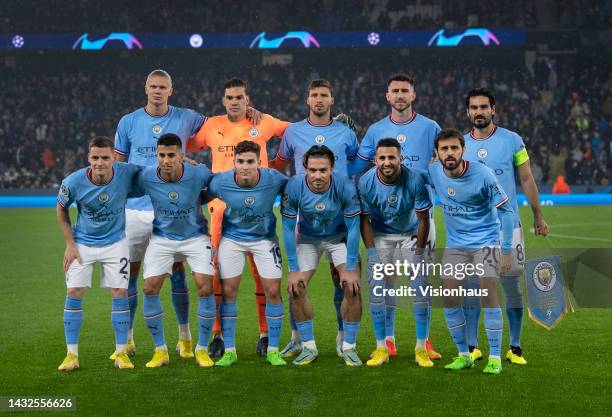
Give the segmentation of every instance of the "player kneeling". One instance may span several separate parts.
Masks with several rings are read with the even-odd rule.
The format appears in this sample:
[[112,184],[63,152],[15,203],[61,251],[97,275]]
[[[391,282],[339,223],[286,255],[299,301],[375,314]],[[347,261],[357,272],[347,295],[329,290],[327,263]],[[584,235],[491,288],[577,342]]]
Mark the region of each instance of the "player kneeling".
[[[91,288],[93,267],[97,261],[101,263],[101,288],[111,288],[112,300],[111,320],[115,335],[116,350],[115,367],[129,370],[134,367],[126,352],[126,346],[130,319],[127,293],[129,270],[129,255],[128,246],[125,236],[125,203],[139,169],[135,166],[114,162],[113,143],[108,137],[96,137],[90,141],[88,159],[90,166],[79,170],[68,176],[61,184],[56,209],[58,222],[66,242],[63,265],[67,286],[67,293],[64,311],[64,327],[68,353],[58,370],[69,371],[79,368],[78,349],[78,336],[83,319],[82,306],[82,298],[87,288]],[[69,209],[73,202],[77,203],[78,211],[77,223],[71,228]]]
[[267,361],[274,366],[287,365],[279,353],[279,343],[283,318],[283,305],[280,293],[280,283],[282,275],[281,253],[276,235],[276,218],[273,211],[275,197],[283,191],[288,180],[285,176],[273,169],[261,168],[260,147],[257,143],[250,141],[242,141],[235,147],[234,169],[216,175],[209,185],[208,194],[223,201],[226,206],[222,223],[222,236],[219,247],[218,260],[220,271],[222,291],[222,299],[220,310],[222,334],[225,344],[225,354],[215,365],[227,367],[237,362],[235,339],[237,316],[236,296],[239,288],[245,261],[245,255],[251,253],[261,277],[266,300],[265,313],[268,331]]
[[198,314],[199,332],[195,355],[198,366],[209,367],[214,365],[207,352],[210,334],[215,315],[215,303],[212,286],[213,264],[212,249],[206,221],[202,213],[200,195],[203,188],[207,187],[212,177],[210,170],[204,165],[184,164],[180,138],[173,134],[164,134],[157,140],[157,152],[158,166],[149,166],[142,170],[138,177],[138,189],[150,196],[154,210],[154,216],[152,236],[146,251],[144,261],[144,295],[143,310],[147,326],[155,344],[155,355],[145,366],[155,368],[168,364],[169,358],[164,335],[162,307],[159,294],[164,282],[165,277],[172,275],[172,266],[175,261],[186,259],[192,271],[199,297]]

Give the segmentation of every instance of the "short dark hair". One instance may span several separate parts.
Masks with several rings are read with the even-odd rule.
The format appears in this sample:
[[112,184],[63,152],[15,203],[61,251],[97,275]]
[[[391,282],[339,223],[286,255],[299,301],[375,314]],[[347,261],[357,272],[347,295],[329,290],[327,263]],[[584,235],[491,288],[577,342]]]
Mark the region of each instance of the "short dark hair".
[[397,149],[401,152],[401,146],[397,139],[395,138],[383,138],[378,142],[376,146],[376,150],[381,147],[393,147]]
[[465,146],[465,140],[463,134],[458,130],[454,128],[447,128],[441,130],[436,137],[434,143],[436,149],[438,149],[438,145],[440,140],[450,139],[451,138],[455,138],[459,139],[462,148],[466,147]]
[[321,87],[325,87],[329,89],[330,90],[330,94],[333,98],[333,89],[331,84],[328,80],[322,79],[315,79],[310,82],[308,88],[308,92],[315,88]]
[[182,143],[180,137],[173,133],[167,133],[163,135],[158,138],[157,142],[157,146],[175,146],[182,150]]
[[248,152],[252,152],[256,154],[259,159],[260,153],[260,145],[255,142],[248,140],[244,140],[237,144],[236,148],[235,149],[235,155],[236,155]]
[[335,163],[335,155],[327,146],[323,145],[313,145],[303,156],[303,167],[307,169],[307,165],[309,158],[314,157],[323,157],[329,159],[332,170]]
[[485,88],[476,88],[474,89],[473,89],[467,94],[465,104],[466,102],[466,108],[469,108],[469,101],[471,97],[481,96],[485,96],[489,99],[490,105],[492,108],[495,104],[495,99],[493,93],[489,90]]
[[111,148],[111,150],[114,150],[114,143],[109,137],[103,136],[94,136],[90,141],[88,146],[88,150],[94,147],[101,148]]
[[414,87],[415,83],[414,78],[404,73],[396,73],[389,78],[387,82],[387,87],[394,81],[408,82],[409,83]]
[[238,87],[243,87],[246,92],[247,88],[247,82],[240,78],[236,77],[233,77],[229,79],[224,83],[224,90],[229,88]]

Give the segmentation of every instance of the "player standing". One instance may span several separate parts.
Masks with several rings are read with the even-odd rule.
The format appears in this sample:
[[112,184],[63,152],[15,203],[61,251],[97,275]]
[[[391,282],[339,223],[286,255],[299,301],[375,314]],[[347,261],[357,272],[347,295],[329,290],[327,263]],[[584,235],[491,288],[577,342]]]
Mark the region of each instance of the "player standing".
[[[522,351],[520,340],[523,315],[523,299],[520,287],[520,275],[522,275],[525,257],[524,237],[517,204],[515,176],[517,173],[533,213],[535,235],[547,236],[548,227],[541,212],[538,189],[531,171],[528,154],[522,138],[516,133],[493,124],[496,109],[494,95],[488,89],[478,88],[469,92],[466,98],[466,107],[467,115],[473,127],[469,133],[464,135],[466,146],[465,159],[482,163],[491,168],[508,196],[514,215],[514,225],[512,246],[513,254],[513,264],[511,270],[500,279],[506,298],[506,311],[510,336],[510,347],[506,355],[507,360],[515,364],[526,364]],[[469,348],[473,360],[481,359],[482,354],[478,346],[478,325],[480,314],[480,305],[470,298],[464,311],[466,316]],[[473,282],[477,287],[478,282]]]
[[[387,84],[386,99],[391,108],[391,113],[386,117],[371,125],[368,129],[360,145],[355,164],[355,171],[359,172],[375,163],[375,159],[377,143],[384,138],[395,138],[400,143],[403,162],[407,167],[425,171],[434,154],[434,141],[436,136],[440,131],[439,125],[434,121],[414,111],[412,104],[416,100],[415,83],[414,79],[405,74],[395,74],[388,79]],[[386,337],[386,342],[390,357],[397,354],[394,331],[396,306],[395,301],[392,297],[386,297],[386,315],[385,319]],[[430,211],[430,224],[427,245],[430,249],[435,247],[435,226],[432,207]],[[438,359],[442,356],[434,350],[429,341],[429,322],[428,318],[426,346],[431,359]],[[430,190],[430,197],[433,202],[433,191]],[[428,299],[428,311],[430,300]]]
[[[332,151],[335,156],[333,167],[334,172],[346,176],[351,175],[353,170],[349,166],[356,157],[358,146],[357,137],[351,129],[341,122],[331,119],[331,109],[334,103],[332,85],[326,80],[318,79],[310,82],[308,89],[306,102],[309,108],[309,116],[302,121],[290,125],[286,130],[281,142],[276,159],[269,165],[282,171],[290,160],[294,161],[296,175],[304,175],[303,157],[313,145],[324,145]],[[338,326],[338,334],[336,340],[337,353],[341,356],[341,346],[343,338],[343,324],[341,312],[341,307],[344,297],[337,272],[332,269],[332,277],[335,287],[333,298]],[[291,319],[292,339],[281,353],[285,357],[292,356],[301,350],[299,335],[293,319]]]
[[[361,232],[368,254],[369,273],[376,262],[390,263],[409,257],[410,262],[417,263],[425,248],[429,229],[429,210],[432,206],[428,190],[419,173],[402,165],[401,146],[395,138],[385,138],[377,142],[376,149],[375,168],[369,170],[359,180],[359,193],[362,205],[361,224]],[[368,275],[370,287],[370,309],[376,340],[376,350],[370,355],[371,359],[367,361],[367,366],[379,366],[389,361],[389,354],[385,339],[385,297],[378,291],[381,284]],[[421,367],[432,367],[433,363],[429,357],[426,346],[429,306],[428,300],[418,288],[426,288],[427,283],[424,274],[412,278],[411,285],[417,290],[414,300],[414,311],[416,334],[415,360]],[[400,252],[397,257],[396,248]]]
[[158,166],[150,166],[141,171],[138,177],[138,189],[150,196],[154,211],[153,229],[151,238],[144,257],[144,292],[143,311],[147,326],[155,344],[154,358],[145,365],[153,368],[163,366],[170,361],[165,341],[163,322],[163,313],[159,294],[166,276],[172,274],[172,266],[176,258],[184,258],[191,268],[199,296],[198,315],[199,330],[198,341],[195,351],[196,362],[203,367],[209,367],[214,365],[208,354],[208,342],[215,313],[214,296],[212,286],[213,265],[211,244],[206,221],[202,213],[200,193],[210,182],[213,173],[204,165],[192,165],[183,163],[182,142],[178,135],[169,133],[163,135],[158,139],[156,149]]
[[[255,127],[247,117],[249,101],[246,82],[238,78],[231,78],[224,84],[224,93],[222,101],[226,111],[225,115],[211,117],[207,119],[195,137],[189,140],[186,151],[193,152],[198,152],[206,148],[210,149],[212,156],[212,171],[216,173],[231,170],[234,165],[234,154],[236,146],[243,140],[249,140],[258,144],[260,148],[262,167],[268,167],[268,159],[266,147],[267,142],[273,137],[282,137],[289,123],[280,120],[266,114],[262,115],[260,123]],[[260,336],[256,350],[262,356],[267,356],[268,336],[268,331],[266,319],[266,299],[261,279],[250,251],[248,257],[255,284],[255,291],[259,322]],[[207,203],[211,218],[210,230],[213,247],[218,250],[222,234],[221,228],[225,205],[223,201],[216,199]],[[219,337],[221,333],[219,307],[221,300],[221,285],[215,269],[214,287],[216,296],[217,314],[213,329],[214,338],[211,343],[210,350],[211,357],[218,357],[223,355],[224,351],[223,339]],[[218,254],[214,262],[218,264]]]
[[222,330],[225,343],[225,352],[222,358],[216,362],[216,366],[229,366],[237,362],[235,343],[235,336],[237,317],[236,299],[244,266],[246,254],[251,254],[261,274],[261,281],[266,300],[265,317],[269,331],[269,341],[266,354],[268,362],[273,365],[287,365],[278,352],[284,312],[280,291],[282,272],[281,252],[276,234],[276,217],[273,211],[276,196],[283,191],[288,180],[284,175],[275,170],[261,167],[260,146],[253,141],[242,141],[235,147],[235,168],[215,176],[209,185],[208,194],[225,202],[222,230],[223,234],[219,247],[219,265],[223,298],[220,309]]
[[[190,109],[174,107],[167,103],[173,91],[171,76],[164,70],[156,69],[148,75],[145,87],[147,102],[146,106],[122,117],[118,125],[115,140],[115,151],[119,160],[124,160],[143,167],[157,165],[156,144],[159,137],[164,134],[171,133],[178,135],[181,141],[182,150],[184,151],[188,138],[195,134],[205,120],[203,116]],[[137,280],[141,264],[151,236],[153,219],[153,209],[149,196],[128,200],[126,211],[126,233],[130,249],[130,275],[128,293],[130,312],[130,328],[128,338],[128,353],[133,354],[135,350],[133,335],[134,318],[138,303]],[[174,264],[171,278],[172,294],[172,302],[179,325],[179,338],[177,349],[183,358],[193,357],[191,335],[189,327],[189,291],[182,262],[178,262]]]
[[[134,367],[127,354],[126,347],[130,320],[127,293],[129,269],[129,253],[127,241],[125,237],[125,207],[127,198],[138,170],[136,166],[114,162],[113,141],[106,137],[94,137],[89,144],[88,160],[91,166],[79,170],[66,177],[60,187],[56,209],[57,219],[66,243],[63,264],[67,287],[67,293],[64,310],[64,327],[68,353],[58,370],[69,371],[79,368],[78,349],[78,337],[83,319],[82,299],[87,288],[91,288],[93,268],[96,262],[101,262],[101,287],[111,289],[112,299],[111,320],[115,335],[116,347],[115,367],[129,369]],[[73,202],[77,203],[78,213],[76,224],[71,228],[69,209]]]
[[[481,301],[485,308],[485,326],[490,349],[488,362],[483,372],[490,374],[497,374],[501,372],[501,345],[503,325],[503,318],[497,295],[497,280],[500,273],[506,273],[512,262],[511,250],[513,221],[512,209],[508,203],[508,198],[490,169],[482,165],[464,160],[465,142],[462,134],[455,129],[444,129],[437,136],[435,142],[436,150],[439,160],[429,166],[427,180],[434,187],[444,214],[446,230],[446,249],[442,261],[445,271],[447,265],[453,265],[456,276],[443,276],[442,283],[445,289],[456,290],[461,288],[462,278],[459,274],[459,269],[471,264],[475,270],[480,266],[480,288],[486,290],[486,294],[481,294]],[[474,364],[468,349],[465,317],[461,304],[461,297],[456,295],[444,296],[444,309],[447,325],[460,354],[444,369],[455,370],[471,368]],[[500,223],[503,237],[500,256]]]
[[[318,355],[313,329],[313,311],[307,295],[308,285],[316,270],[322,253],[327,252],[333,264],[339,272],[339,281],[344,294],[341,306],[341,318],[343,322],[343,339],[341,343],[341,355],[347,366],[358,366],[362,365],[355,348],[361,317],[360,280],[358,266],[359,242],[359,222],[360,206],[355,187],[347,176],[337,173],[332,175],[335,157],[331,150],[324,145],[314,145],[303,154],[303,164],[306,174],[298,174],[289,180],[282,201],[281,210],[283,225],[283,235],[289,268],[288,285],[292,315],[299,333],[302,348],[297,358],[293,361],[293,365],[307,365],[316,359]],[[299,230],[296,238],[296,225],[299,221]]]

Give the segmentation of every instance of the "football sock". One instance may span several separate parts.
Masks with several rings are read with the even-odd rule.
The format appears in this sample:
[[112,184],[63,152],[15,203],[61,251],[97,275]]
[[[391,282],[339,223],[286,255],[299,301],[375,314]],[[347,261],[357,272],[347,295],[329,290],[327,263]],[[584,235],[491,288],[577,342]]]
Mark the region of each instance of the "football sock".
[[146,323],[153,340],[156,347],[161,347],[165,345],[165,340],[163,322],[163,313],[159,295],[147,295],[145,294],[143,298],[143,310]]
[[277,304],[266,303],[266,307],[265,312],[267,324],[269,341],[268,342],[268,350],[272,349],[278,350],[282,328],[282,324],[284,315],[283,305],[281,301],[281,303]]
[[129,307],[130,321],[128,333],[128,340],[133,340],[133,329],[136,311],[138,306],[138,275],[129,277],[128,288],[128,292],[127,292]]
[[186,281],[184,271],[174,271],[170,279],[171,280],[172,298],[172,302],[179,325],[179,332],[184,333],[179,337],[182,339],[189,339],[192,337],[184,337],[185,327],[181,328],[180,325],[189,324],[189,288]]
[[523,299],[520,288],[520,276],[508,277],[504,276],[500,280],[506,296],[506,312],[508,320],[508,324],[510,337],[510,345],[520,347],[520,342],[522,329],[523,313],[524,306],[523,303]]
[[314,338],[313,323],[313,319],[300,322],[295,322],[301,339],[304,347],[309,347],[314,346],[316,350],[316,345],[314,345]]
[[[478,347],[478,331],[481,308],[480,306],[481,302],[480,297],[476,296],[470,297],[463,297],[463,309],[466,322],[466,327],[467,341],[469,346]],[[467,290],[472,289],[477,291],[480,287],[479,277],[471,277],[466,279],[463,287]]]
[[360,324],[360,322],[352,322],[344,321],[343,325],[344,331],[344,338],[342,346],[343,351],[351,349],[355,348],[357,336]]
[[427,284],[426,277],[421,275],[412,280],[411,285],[415,292],[415,295],[413,305],[413,309],[417,342],[417,347],[424,347],[425,340],[428,335],[428,328],[429,302],[428,297],[423,295],[423,291],[426,290]]
[[503,317],[501,308],[498,307],[494,308],[484,308],[485,325],[490,351],[490,356],[497,357],[499,358],[501,354],[501,346],[503,326]]
[[[128,330],[130,322],[130,314],[128,296],[118,297],[112,299],[111,321],[115,336],[115,341],[117,345],[123,345],[123,350],[125,350],[125,346],[127,342]],[[117,351],[122,351],[118,349]]]
[[221,325],[223,338],[225,343],[225,347],[226,351],[229,349],[235,349],[235,340],[237,316],[237,305],[235,301],[227,301],[223,300],[220,305]]
[[78,298],[66,296],[63,318],[65,332],[65,336],[68,352],[78,356],[78,338],[83,319],[82,304],[82,298]]
[[449,308],[445,307],[444,310],[447,326],[460,355],[469,354],[469,351],[466,339],[466,324],[463,309],[460,307],[451,307]]
[[343,322],[341,312],[341,306],[344,296],[344,290],[340,287],[339,283],[334,282],[334,293],[333,300],[336,313],[336,317],[338,325],[338,331],[343,331]]
[[199,297],[198,312],[198,335],[197,350],[201,350],[208,351],[208,344],[216,312],[215,299],[214,294],[209,296]]

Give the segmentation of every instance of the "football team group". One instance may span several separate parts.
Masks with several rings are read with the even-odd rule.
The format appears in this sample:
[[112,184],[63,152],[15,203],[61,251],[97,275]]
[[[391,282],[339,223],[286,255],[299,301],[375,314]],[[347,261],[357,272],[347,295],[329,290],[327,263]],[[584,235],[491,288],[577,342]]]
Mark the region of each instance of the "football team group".
[[[535,235],[546,235],[549,231],[540,209],[538,192],[521,136],[494,124],[496,102],[491,92],[480,87],[466,94],[466,113],[473,127],[466,135],[452,128],[441,129],[436,122],[414,111],[415,81],[403,73],[392,76],[387,82],[386,99],[390,106],[390,115],[370,126],[359,143],[351,118],[343,114],[332,119],[333,89],[328,80],[311,80],[307,90],[308,118],[292,124],[250,108],[246,82],[235,77],[225,82],[222,100],[227,114],[206,118],[192,110],[168,105],[173,88],[169,73],[155,69],[145,80],[146,106],[124,116],[118,124],[115,140],[100,135],[89,142],[88,165],[65,178],[60,187],[56,212],[66,245],[63,264],[67,286],[63,320],[68,354],[58,369],[67,372],[79,368],[78,339],[83,319],[83,295],[91,286],[94,263],[101,263],[101,286],[112,291],[112,318],[116,347],[111,357],[118,368],[133,369],[130,357],[135,353],[133,327],[139,299],[138,277],[143,263],[142,311],[154,344],[154,356],[145,366],[154,368],[169,364],[160,294],[165,279],[169,277],[179,336],[176,348],[181,358],[194,358],[199,367],[230,366],[236,363],[237,295],[247,257],[254,279],[260,336],[255,349],[272,365],[284,365],[290,356],[298,367],[312,363],[319,356],[313,329],[313,310],[307,291],[323,254],[329,257],[337,324],[336,352],[348,366],[363,365],[355,347],[362,314],[359,248],[362,240],[367,250],[367,292],[376,345],[365,364],[380,367],[395,355],[396,277],[373,279],[375,265],[400,260],[416,263],[431,262],[436,239],[432,205],[436,195],[445,219],[446,241],[442,263],[484,265],[483,274],[462,280],[452,276],[441,276],[444,289],[477,288],[489,290],[481,297],[444,296],[445,321],[459,354],[444,368],[449,370],[467,369],[484,356],[478,344],[478,328],[482,305],[489,351],[484,373],[501,373],[503,314],[497,294],[498,282],[503,288],[510,339],[506,360],[514,364],[526,364],[520,342],[524,301],[519,287],[525,250],[516,197],[516,176],[532,208]],[[420,367],[432,367],[441,356],[428,341],[432,300],[424,290],[432,277],[420,273],[409,280],[414,291],[413,308],[416,333],[415,360]],[[291,339],[281,351],[280,340],[284,316],[281,250],[277,239],[274,206],[280,196],[283,241],[288,269],[287,284]],[[189,264],[198,294],[196,343],[192,341],[189,318],[190,296],[183,263]],[[211,153],[212,169],[185,156],[204,150]],[[276,157],[269,162],[266,143],[273,137],[282,138]],[[75,203],[79,213],[72,226],[68,209]],[[286,177],[288,162],[294,161],[295,176]],[[203,204],[210,212],[210,225],[203,215]]]

